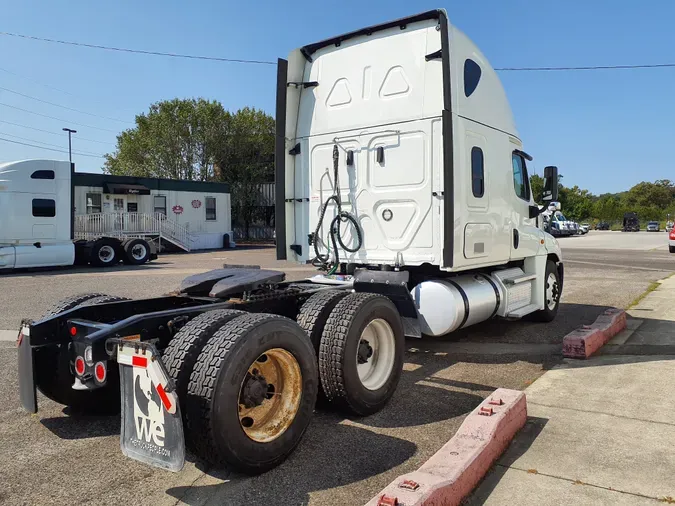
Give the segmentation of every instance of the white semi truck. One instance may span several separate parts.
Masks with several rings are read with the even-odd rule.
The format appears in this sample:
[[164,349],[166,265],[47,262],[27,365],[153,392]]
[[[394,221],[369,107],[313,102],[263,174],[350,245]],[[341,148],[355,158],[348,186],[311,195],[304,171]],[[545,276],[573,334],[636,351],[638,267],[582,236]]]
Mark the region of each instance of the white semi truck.
[[0,164],[0,271],[7,269],[64,266],[76,264],[90,264],[103,267],[117,264],[121,261],[134,265],[142,264],[156,257],[156,246],[141,238],[91,237],[87,240],[75,240],[72,164],[66,161],[42,160],[28,160]]
[[[60,302],[39,321],[24,321],[19,337],[20,400],[28,411],[37,412],[36,388],[55,401],[83,410],[117,409],[122,395],[122,451],[130,457],[175,471],[183,467],[186,444],[201,460],[254,474],[277,466],[295,449],[310,421],[320,389],[328,407],[364,417],[382,409],[394,394],[402,373],[406,337],[439,336],[492,318],[554,320],[563,288],[563,262],[558,242],[540,228],[541,209],[534,203],[529,184],[527,161],[503,88],[488,61],[462,32],[450,25],[445,10],[434,10],[306,45],[278,62],[276,126],[276,218],[277,258],[316,264],[324,273],[308,280],[287,282],[283,272],[232,266],[185,278],[177,294],[137,301],[86,293]],[[549,203],[557,197],[557,168],[545,168],[544,200]]]

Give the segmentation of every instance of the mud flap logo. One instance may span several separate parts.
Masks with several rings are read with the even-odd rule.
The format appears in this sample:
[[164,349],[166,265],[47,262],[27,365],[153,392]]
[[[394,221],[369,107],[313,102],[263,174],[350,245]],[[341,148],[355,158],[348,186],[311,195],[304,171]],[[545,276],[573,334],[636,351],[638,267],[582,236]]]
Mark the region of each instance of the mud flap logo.
[[[156,385],[153,380],[169,377],[159,359],[155,360],[153,366],[162,368],[160,373],[147,367],[139,367],[131,366],[131,357],[127,361],[124,356],[117,356],[120,365],[122,421],[120,445],[123,453],[129,457],[149,464],[173,471],[178,471],[183,467],[185,456],[185,446],[181,413],[174,396],[165,392],[161,383]],[[157,352],[153,350],[155,357]]]
[[165,440],[164,411],[162,405],[161,400],[148,374],[147,369],[133,367],[134,399],[134,417],[136,433],[136,438],[147,443],[152,443],[160,447],[164,447]]

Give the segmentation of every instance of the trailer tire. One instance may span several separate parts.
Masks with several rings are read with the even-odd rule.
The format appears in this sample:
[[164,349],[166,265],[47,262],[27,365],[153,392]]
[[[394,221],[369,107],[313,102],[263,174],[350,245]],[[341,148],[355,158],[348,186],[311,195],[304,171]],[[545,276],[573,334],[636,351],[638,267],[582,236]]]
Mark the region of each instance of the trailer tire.
[[[319,358],[319,369],[322,387],[329,400],[349,412],[361,416],[370,415],[382,409],[394,394],[402,372],[404,349],[404,332],[400,316],[394,304],[385,296],[368,293],[352,293],[345,297],[335,306],[325,326],[321,340]],[[358,369],[359,365],[368,366]]]
[[[310,422],[316,400],[318,377],[315,353],[304,331],[293,320],[272,314],[247,314],[233,319],[216,332],[207,342],[199,355],[190,379],[186,401],[186,432],[188,447],[199,457],[212,464],[248,474],[260,474],[280,464],[297,446]],[[272,380],[267,384],[265,374]],[[263,422],[256,426],[256,420]]]
[[[93,391],[83,391],[71,389],[75,378],[71,371],[70,357],[67,346],[60,345],[35,349],[35,380],[38,390],[48,398],[60,404],[65,405],[78,412],[93,414],[113,414],[119,412],[120,408],[119,395],[119,372],[117,367],[111,367],[108,372],[107,382],[105,386]],[[98,293],[77,295],[60,301],[50,308],[41,319],[47,318],[68,310],[78,307],[125,300],[130,300],[123,297],[110,296]]]
[[140,239],[129,239],[123,243],[122,248],[124,252],[123,259],[123,263],[130,265],[140,265],[149,261],[151,253],[150,246],[147,241]]
[[120,262],[120,257],[121,243],[115,239],[107,238],[101,238],[94,242],[91,248],[90,257],[90,261],[91,265],[99,267],[107,267],[115,265]]
[[162,358],[168,372],[174,382],[184,421],[187,392],[191,374],[199,355],[207,341],[216,331],[228,322],[236,317],[246,313],[242,311],[229,309],[206,311],[192,319],[173,336],[163,353]]
[[532,313],[531,320],[539,322],[550,322],[554,320],[558,312],[560,300],[560,283],[558,271],[555,262],[548,260],[546,266],[546,271],[543,288],[544,292],[544,309]]

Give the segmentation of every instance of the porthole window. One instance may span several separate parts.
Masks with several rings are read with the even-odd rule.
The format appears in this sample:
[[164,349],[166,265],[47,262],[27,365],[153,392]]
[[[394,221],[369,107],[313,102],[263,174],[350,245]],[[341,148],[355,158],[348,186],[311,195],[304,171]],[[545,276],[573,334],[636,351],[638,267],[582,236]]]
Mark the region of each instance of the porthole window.
[[464,88],[465,96],[467,97],[471,96],[477,87],[481,77],[482,72],[480,66],[474,61],[470,59],[466,59],[464,65]]

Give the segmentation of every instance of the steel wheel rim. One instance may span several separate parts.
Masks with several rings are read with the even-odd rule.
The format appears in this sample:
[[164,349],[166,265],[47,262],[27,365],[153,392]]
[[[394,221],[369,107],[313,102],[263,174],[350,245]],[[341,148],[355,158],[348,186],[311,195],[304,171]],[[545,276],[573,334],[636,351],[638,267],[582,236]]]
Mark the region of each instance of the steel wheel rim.
[[131,252],[132,257],[136,260],[140,261],[140,260],[144,259],[147,253],[146,247],[142,244],[137,244],[132,247]]
[[378,318],[371,321],[362,332],[357,349],[357,370],[361,383],[366,389],[374,391],[384,387],[394,368],[395,356],[395,339],[393,330],[387,321]]
[[[241,428],[251,440],[262,443],[267,443],[280,437],[292,424],[299,410],[302,393],[302,374],[299,363],[291,353],[281,348],[275,348],[267,351],[259,356],[250,366],[240,388],[239,397],[238,415]],[[255,394],[260,394],[261,388],[266,391],[263,399],[255,398]],[[256,403],[254,407],[248,407],[244,404],[248,401]],[[264,381],[255,379],[262,376]],[[263,389],[263,381],[268,387]]]
[[549,273],[546,283],[546,305],[549,310],[553,310],[557,304],[558,290],[557,279],[554,273]]
[[98,257],[101,262],[107,263],[113,259],[115,254],[114,248],[108,245],[103,245],[100,249],[98,253]]

